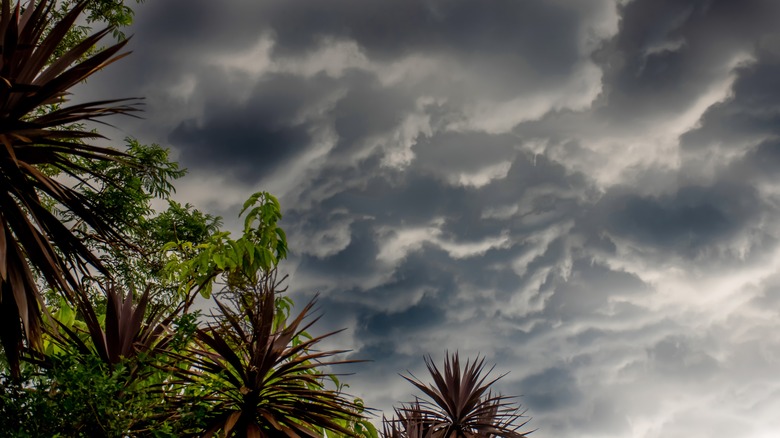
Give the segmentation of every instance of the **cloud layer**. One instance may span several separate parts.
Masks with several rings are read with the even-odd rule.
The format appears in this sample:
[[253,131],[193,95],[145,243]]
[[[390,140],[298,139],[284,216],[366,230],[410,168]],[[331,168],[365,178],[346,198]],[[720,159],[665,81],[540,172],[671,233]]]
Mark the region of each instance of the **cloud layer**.
[[149,2],[138,7],[132,58],[89,84],[88,93],[147,96],[146,120],[122,126],[141,140],[171,145],[191,174],[180,189],[180,196],[230,218],[246,195],[260,188],[280,195],[293,256],[286,266],[299,300],[320,290],[326,328],[350,327],[339,345],[353,348],[355,357],[373,359],[349,379],[352,391],[380,410],[411,398],[411,387],[396,375],[407,370],[421,376],[423,353],[440,359],[446,350],[486,355],[499,372],[512,371],[497,385],[504,393],[521,394],[540,437],[707,437],[719,435],[764,438],[779,429],[780,382],[775,373],[780,360],[779,194],[776,168],[780,161],[780,4],[771,0],[496,1],[414,0],[308,2],[174,0]]

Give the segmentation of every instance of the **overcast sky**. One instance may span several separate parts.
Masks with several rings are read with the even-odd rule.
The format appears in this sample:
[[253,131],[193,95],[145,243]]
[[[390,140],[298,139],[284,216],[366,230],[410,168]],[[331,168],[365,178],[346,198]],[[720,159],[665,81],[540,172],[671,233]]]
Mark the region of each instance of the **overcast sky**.
[[780,173],[780,2],[773,0],[278,0],[150,0],[138,7],[131,56],[96,76],[83,91],[94,97],[146,96],[145,121],[114,119],[122,131],[106,131],[118,140],[127,134],[172,148],[190,174],[179,183],[177,198],[224,217],[230,225],[244,199],[255,190],[269,190],[281,199],[292,256],[283,266],[299,303],[321,292],[322,329],[348,327],[333,343],[373,362],[355,366],[349,390],[387,413],[394,402],[412,400],[413,388],[396,374],[409,370],[423,377],[424,353],[440,362],[446,350],[485,356],[505,376],[497,386],[504,394],[521,395],[537,438],[643,438],[776,437],[780,424]]

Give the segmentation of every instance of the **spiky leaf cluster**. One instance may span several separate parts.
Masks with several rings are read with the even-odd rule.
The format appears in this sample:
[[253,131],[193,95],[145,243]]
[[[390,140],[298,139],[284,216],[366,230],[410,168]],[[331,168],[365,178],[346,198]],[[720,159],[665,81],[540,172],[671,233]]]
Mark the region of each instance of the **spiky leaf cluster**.
[[209,413],[205,428],[207,437],[215,435],[245,437],[290,436],[321,437],[323,430],[351,436],[356,433],[343,425],[361,420],[363,407],[348,399],[338,390],[325,389],[324,380],[331,375],[322,371],[324,367],[354,362],[350,360],[337,360],[332,357],[345,351],[315,350],[316,344],[337,332],[328,333],[317,337],[308,337],[305,332],[320,318],[304,321],[315,305],[315,299],[308,303],[294,319],[278,324],[274,275],[266,276],[259,291],[240,293],[233,291],[226,302],[216,300],[219,311],[217,322],[196,331],[197,347],[189,352],[188,357],[194,358],[193,367],[180,372],[186,384],[204,388],[193,398],[188,397],[186,389],[181,392],[180,405],[207,404]]
[[[100,261],[83,242],[74,226],[86,227],[102,239],[120,241],[124,238],[105,217],[104,212],[90,199],[52,174],[59,174],[82,182],[86,175],[101,180],[105,178],[81,164],[85,161],[123,160],[124,154],[115,150],[85,143],[101,136],[84,128],[82,122],[96,121],[108,115],[130,113],[137,109],[126,100],[110,100],[67,105],[68,90],[101,69],[125,56],[119,53],[126,40],[85,56],[112,28],[99,31],[55,58],[55,53],[88,2],[81,1],[56,23],[49,23],[56,0],[29,2],[23,10],[18,2],[13,8],[10,0],[3,0],[0,12],[0,195],[0,325],[0,339],[12,368],[18,372],[18,354],[25,338],[30,346],[39,346],[41,337],[41,297],[34,277],[39,274],[51,287],[65,292],[72,299],[76,299],[70,292],[79,287],[73,271],[84,271],[87,264],[103,270]],[[70,213],[77,223],[66,225],[56,213],[55,208]]]
[[468,360],[462,368],[457,352],[446,357],[442,371],[435,365],[430,357],[425,358],[426,366],[433,380],[433,384],[427,384],[412,376],[402,376],[425,394],[428,399],[418,400],[395,409],[395,418],[384,421],[384,434],[386,438],[487,438],[491,437],[524,438],[528,434],[519,431],[528,421],[521,410],[512,403],[512,397],[493,394],[489,388],[503,376],[488,380],[492,368],[484,373],[484,358],[477,358],[472,362]]

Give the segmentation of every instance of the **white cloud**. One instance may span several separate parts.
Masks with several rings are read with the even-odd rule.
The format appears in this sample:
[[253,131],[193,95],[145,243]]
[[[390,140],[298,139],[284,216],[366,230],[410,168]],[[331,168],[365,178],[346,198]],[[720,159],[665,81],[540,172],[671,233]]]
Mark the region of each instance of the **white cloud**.
[[479,188],[483,187],[488,184],[497,179],[502,179],[506,177],[511,167],[512,161],[508,161],[487,166],[475,172],[467,173],[460,173],[450,178],[454,184],[468,187]]
[[449,256],[456,260],[480,256],[490,249],[506,247],[511,242],[508,234],[504,232],[497,236],[486,238],[482,240],[465,242],[445,238],[442,231],[444,223],[444,218],[436,218],[427,225],[414,227],[381,227],[378,231],[378,241],[380,248],[376,259],[385,264],[396,264],[408,254],[421,249],[424,244],[432,244],[447,252]]
[[248,74],[255,79],[258,78],[271,69],[272,63],[271,56],[271,52],[274,43],[272,37],[267,33],[260,36],[256,43],[247,50],[238,53],[233,52],[217,54],[210,58],[204,58],[205,62],[213,66],[229,70],[239,71]]
[[510,100],[498,101],[490,100],[471,103],[466,104],[464,110],[465,118],[451,124],[448,128],[456,131],[473,130],[480,130],[494,134],[498,134],[508,132],[519,123],[538,119],[550,112],[564,109],[579,110],[587,109],[601,93],[601,70],[591,62],[585,61],[580,64],[564,83],[558,84],[554,87],[532,88],[532,91],[515,96],[510,96]]

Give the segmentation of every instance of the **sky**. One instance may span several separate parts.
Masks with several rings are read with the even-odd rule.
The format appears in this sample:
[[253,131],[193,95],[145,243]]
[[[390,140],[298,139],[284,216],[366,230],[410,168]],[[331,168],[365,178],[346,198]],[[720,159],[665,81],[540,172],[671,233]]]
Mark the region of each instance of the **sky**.
[[117,140],[127,135],[170,148],[190,174],[178,183],[176,199],[221,216],[233,227],[242,202],[256,190],[270,191],[281,200],[291,255],[282,265],[292,294],[300,305],[319,291],[320,331],[347,328],[328,345],[352,350],[349,357],[372,360],[349,368],[348,391],[389,415],[394,403],[411,401],[416,391],[397,374],[411,372],[424,379],[424,354],[440,363],[447,351],[495,364],[496,388],[527,407],[536,438],[688,438],[722,436],[769,438],[780,429],[780,176],[780,3],[775,0],[286,0],[149,0],[137,7],[130,56],[94,77],[77,94],[97,98],[145,96],[144,120],[114,119],[117,129],[104,132]]

